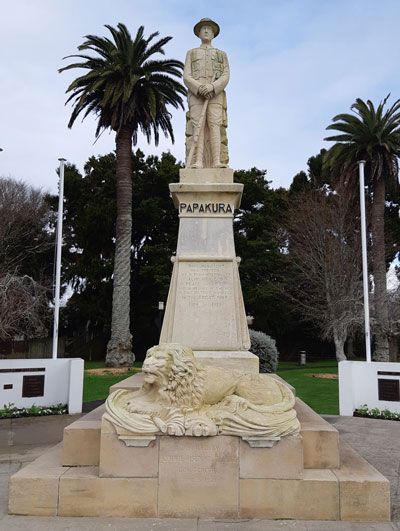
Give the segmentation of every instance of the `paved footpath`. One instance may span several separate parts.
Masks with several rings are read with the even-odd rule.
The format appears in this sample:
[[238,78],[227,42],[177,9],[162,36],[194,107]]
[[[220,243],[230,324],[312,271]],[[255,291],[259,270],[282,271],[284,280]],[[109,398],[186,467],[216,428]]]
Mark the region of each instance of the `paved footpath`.
[[285,521],[252,520],[228,521],[201,519],[143,519],[95,518],[25,517],[7,515],[8,477],[41,454],[48,447],[31,445],[4,448],[0,446],[0,531],[57,531],[61,530],[96,531],[146,531],[150,530],[183,531],[271,531],[288,530],[309,531],[400,531],[400,422],[331,416],[324,417],[338,429],[343,440],[348,443],[391,481],[392,512],[392,522],[385,524],[366,523]]

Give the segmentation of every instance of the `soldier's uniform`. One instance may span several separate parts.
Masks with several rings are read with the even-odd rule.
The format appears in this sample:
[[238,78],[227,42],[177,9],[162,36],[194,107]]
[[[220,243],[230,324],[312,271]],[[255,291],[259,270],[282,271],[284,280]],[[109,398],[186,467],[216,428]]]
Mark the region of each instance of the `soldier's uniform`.
[[[209,101],[206,116],[206,125],[208,129],[212,161],[212,166],[217,167],[222,165],[220,160],[221,146],[221,127],[226,106],[226,95],[224,90],[229,80],[229,66],[226,53],[207,44],[203,44],[198,48],[189,50],[186,56],[183,79],[185,84],[189,89],[188,98],[190,117],[194,131],[199,127],[200,118],[205,100],[205,98],[199,95],[198,90],[201,85],[212,84],[214,88],[214,95]],[[199,136],[196,150],[194,166],[203,167],[203,159],[205,132],[204,127]]]

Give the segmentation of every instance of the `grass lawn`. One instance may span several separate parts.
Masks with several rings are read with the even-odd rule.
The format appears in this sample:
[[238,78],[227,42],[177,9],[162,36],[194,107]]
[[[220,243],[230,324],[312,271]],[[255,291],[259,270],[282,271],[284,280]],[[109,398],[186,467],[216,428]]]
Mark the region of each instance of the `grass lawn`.
[[295,387],[297,396],[300,398],[318,413],[323,414],[339,414],[338,397],[338,379],[326,379],[311,377],[310,374],[325,373],[330,373],[337,374],[338,369],[336,360],[321,360],[316,362],[308,362],[305,367],[300,367],[296,362],[280,362],[278,368],[278,375]]
[[84,383],[83,394],[83,401],[87,402],[99,400],[105,400],[109,393],[109,387],[114,384],[134,374],[141,367],[142,363],[140,362],[134,362],[134,370],[127,370],[126,372],[116,375],[91,375],[86,371],[89,369],[97,369],[106,367],[104,361],[85,361]]
[[[317,412],[321,414],[338,414],[338,380],[328,379],[322,379],[309,376],[309,374],[324,373],[332,373],[337,374],[337,362],[334,360],[323,360],[315,362],[309,362],[305,367],[301,367],[295,362],[280,362],[277,373],[285,380],[296,388],[297,396],[305,402]],[[105,367],[104,362],[98,361],[87,361],[85,364],[84,387],[83,400],[87,402],[98,400],[105,400],[108,395],[110,386],[134,374],[141,366],[141,362],[134,362],[134,369],[117,375],[89,375],[87,369],[96,369]]]

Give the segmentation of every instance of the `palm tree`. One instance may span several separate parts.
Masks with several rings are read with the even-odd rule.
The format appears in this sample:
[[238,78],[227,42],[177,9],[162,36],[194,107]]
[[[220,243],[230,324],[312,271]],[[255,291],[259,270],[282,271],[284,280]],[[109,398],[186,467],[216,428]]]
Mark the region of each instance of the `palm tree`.
[[339,171],[348,190],[357,186],[356,162],[360,160],[366,160],[366,175],[370,193],[371,211],[371,253],[374,284],[375,334],[375,348],[374,359],[378,361],[389,361],[389,340],[390,334],[388,312],[386,278],[385,243],[384,214],[385,208],[386,186],[398,187],[398,158],[400,154],[400,100],[396,100],[391,107],[385,108],[389,95],[376,107],[369,99],[366,103],[361,99],[357,99],[351,107],[353,114],[339,114],[333,118],[333,123],[326,129],[339,131],[339,134],[325,138],[325,140],[337,142],[327,153],[326,161],[335,171]]
[[143,133],[149,143],[153,134],[157,146],[159,139],[159,129],[174,142],[171,118],[167,106],[183,107],[183,98],[187,91],[178,80],[182,75],[183,63],[177,60],[153,58],[158,54],[164,55],[164,47],[173,37],[166,37],[153,41],[159,34],[155,32],[145,39],[142,25],[133,40],[125,24],[119,23],[117,28],[106,25],[113,39],[88,34],[83,44],[78,47],[78,51],[91,51],[92,55],[82,54],[67,56],[84,60],[61,68],[58,72],[78,68],[86,69],[87,73],[76,78],[69,86],[66,92],[70,94],[66,103],[72,100],[73,108],[68,127],[72,127],[77,117],[83,113],[83,119],[93,112],[97,117],[96,138],[108,127],[116,132],[116,186],[117,208],[115,254],[114,262],[111,336],[107,349],[106,365],[111,366],[124,366],[133,364],[132,339],[130,331],[130,272],[132,217],[132,144],[136,145],[139,130]]

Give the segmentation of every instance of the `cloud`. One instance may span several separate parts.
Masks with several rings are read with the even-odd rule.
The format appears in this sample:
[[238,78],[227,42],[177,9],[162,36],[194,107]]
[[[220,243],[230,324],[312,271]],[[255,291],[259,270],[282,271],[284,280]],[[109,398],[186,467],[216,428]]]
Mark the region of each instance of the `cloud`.
[[[305,167],[307,159],[324,147],[325,128],[336,113],[347,112],[355,97],[370,98],[377,102],[391,91],[393,99],[400,96],[400,78],[397,67],[397,28],[400,12],[398,0],[339,0],[328,2],[319,0],[285,1],[205,1],[200,5],[179,0],[117,0],[112,3],[102,0],[56,2],[52,0],[21,1],[2,5],[3,28],[0,37],[0,47],[4,50],[0,78],[0,106],[1,126],[0,146],[5,150],[0,155],[0,174],[11,175],[55,192],[57,188],[55,169],[58,157],[63,156],[81,168],[90,155],[106,153],[114,149],[114,137],[105,132],[94,146],[95,119],[91,118],[83,123],[77,122],[71,131],[66,128],[71,108],[64,107],[65,89],[77,72],[57,74],[63,56],[73,53],[85,34],[105,34],[104,24],[126,23],[133,33],[142,23],[147,33],[157,30],[163,35],[174,36],[167,48],[167,55],[183,59],[187,49],[198,44],[191,28],[200,17],[211,16],[221,24],[221,34],[213,44],[227,51],[231,65],[231,81],[228,88],[229,135],[231,166],[238,169],[256,166],[267,169],[274,186],[288,186],[294,174]],[[140,139],[139,146],[147,153],[159,153],[168,149],[181,160],[184,153],[184,112],[174,112],[175,146],[163,139],[157,149]]]

